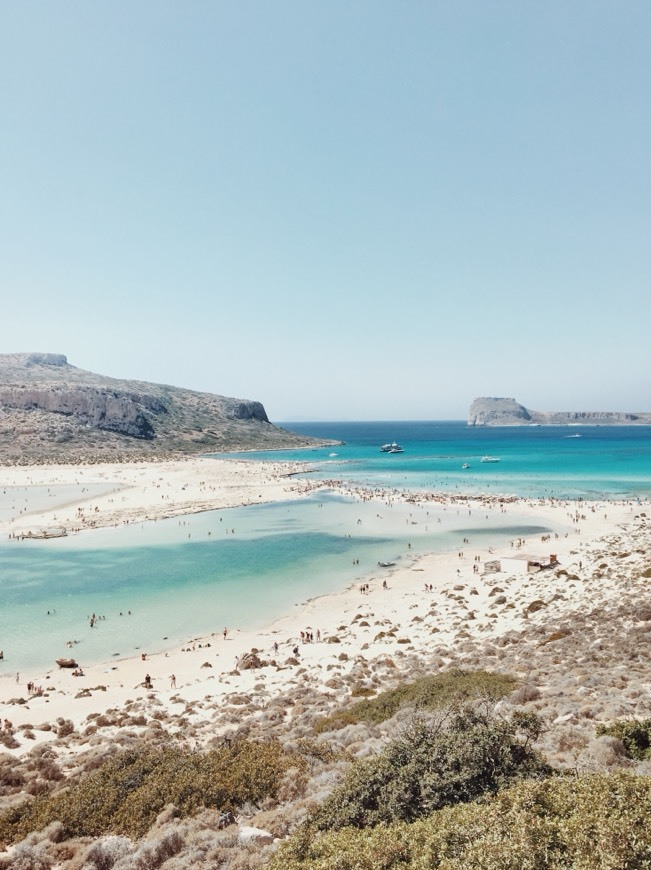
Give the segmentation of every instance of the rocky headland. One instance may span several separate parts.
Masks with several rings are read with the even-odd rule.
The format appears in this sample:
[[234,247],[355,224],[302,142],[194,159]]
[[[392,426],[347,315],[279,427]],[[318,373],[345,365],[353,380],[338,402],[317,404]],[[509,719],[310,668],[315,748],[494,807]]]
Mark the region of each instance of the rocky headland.
[[536,411],[527,408],[513,398],[493,397],[480,397],[473,400],[468,413],[468,426],[558,425],[651,425],[651,412],[634,413],[598,411],[587,412],[579,411]]
[[270,424],[264,405],[257,401],[238,399],[165,385],[106,377],[70,365],[64,355],[47,353],[0,354],[0,464],[56,462],[69,463],[164,458],[215,451],[282,448],[306,446],[315,442]]

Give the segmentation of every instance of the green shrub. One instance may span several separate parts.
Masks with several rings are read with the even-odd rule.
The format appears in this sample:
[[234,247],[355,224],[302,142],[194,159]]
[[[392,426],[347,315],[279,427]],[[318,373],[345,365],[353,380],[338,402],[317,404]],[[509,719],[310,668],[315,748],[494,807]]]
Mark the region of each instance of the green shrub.
[[36,799],[32,802],[9,810],[0,815],[0,841],[15,842],[34,830],[41,830],[56,819],[61,821],[65,838],[80,836],[96,837],[109,833],[138,837],[144,835],[166,804],[173,803],[184,816],[205,806],[234,811],[245,802],[257,803],[267,796],[274,796],[280,785],[283,773],[291,766],[301,766],[306,763],[296,756],[285,753],[277,742],[261,743],[242,741],[230,747],[218,749],[204,754],[171,747],[160,749],[149,748],[124,751],[82,779],[79,784]]
[[492,792],[520,777],[548,775],[551,770],[539,754],[529,746],[530,739],[540,734],[540,720],[533,714],[520,714],[509,720],[495,719],[492,714],[466,707],[435,723],[416,720],[401,737],[393,741],[376,757],[356,762],[344,780],[323,803],[309,822],[319,830],[336,829],[348,826],[365,827],[397,821],[412,821],[446,805],[469,801],[487,792]]
[[619,720],[608,725],[597,725],[597,736],[607,735],[621,739],[629,759],[643,760],[651,757],[651,717],[640,721],[634,720]]
[[362,722],[378,724],[392,717],[401,707],[412,706],[419,710],[435,710],[448,706],[452,703],[482,697],[497,700],[511,692],[518,683],[512,676],[483,671],[454,670],[406,682],[394,689],[383,692],[376,697],[361,701],[344,710],[338,711],[318,722],[314,729],[317,734]]
[[525,780],[482,800],[441,809],[425,819],[409,824],[403,822],[361,830],[350,828],[320,834],[313,828],[303,828],[282,845],[271,861],[268,870],[389,870],[393,868],[464,870],[554,870],[571,867],[575,870],[614,870],[651,868],[651,780],[627,773],[569,778],[554,777],[543,780]]

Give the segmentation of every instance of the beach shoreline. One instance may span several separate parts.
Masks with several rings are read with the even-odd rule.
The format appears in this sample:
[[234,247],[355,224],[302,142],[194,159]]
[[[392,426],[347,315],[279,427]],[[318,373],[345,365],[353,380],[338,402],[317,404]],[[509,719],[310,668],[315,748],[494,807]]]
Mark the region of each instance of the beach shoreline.
[[[243,630],[230,626],[170,647],[83,666],[83,676],[75,677],[68,668],[13,675],[5,661],[0,681],[0,718],[9,721],[19,744],[10,751],[19,756],[57,733],[46,725],[60,720],[71,721],[75,734],[82,735],[94,717],[128,704],[163,706],[171,717],[181,692],[186,702],[199,703],[210,694],[207,710],[214,711],[235,692],[272,700],[301,679],[334,696],[331,671],[343,674],[357,660],[385,659],[410,653],[426,657],[446,646],[453,651],[466,632],[488,639],[522,628],[527,601],[539,600],[560,584],[549,568],[534,574],[521,572],[513,556],[556,557],[555,568],[571,574],[579,570],[582,550],[639,514],[645,506],[633,501],[593,503],[434,494],[420,496],[407,492],[380,493],[340,483],[340,494],[382,506],[389,499],[402,500],[424,516],[433,503],[467,510],[469,515],[516,512],[550,531],[540,539],[514,542],[496,549],[489,540],[455,552],[419,555],[407,552],[399,565],[379,568],[340,591],[296,602],[289,612],[260,629]],[[0,525],[0,533],[10,534],[81,518],[79,530],[117,526],[122,522],[146,522],[159,517],[276,500],[300,498],[324,485],[287,476],[301,470],[293,464],[201,459],[171,463],[137,463],[132,466],[97,466],[0,469],[0,482],[4,487],[74,485],[80,488],[80,499],[54,509],[24,512]],[[510,606],[498,612],[489,599],[495,586],[509,586]],[[485,571],[487,562],[510,558],[511,578]],[[81,490],[96,483],[109,483],[115,487],[97,497]],[[211,739],[210,716],[207,711],[200,732]],[[261,664],[250,669],[242,665],[253,655]],[[92,735],[79,736],[77,750],[87,745]]]
[[[84,465],[0,466],[0,491],[34,489],[77,488],[76,497],[62,502],[55,501],[47,510],[42,500],[0,520],[0,537],[35,538],[61,533],[76,534],[88,529],[110,528],[127,523],[139,523],[220,509],[303,497],[318,486],[314,482],[293,477],[308,465],[292,462],[252,462],[247,460],[219,459],[199,456],[175,461],[92,464]],[[94,495],[89,489],[99,485],[109,490]]]

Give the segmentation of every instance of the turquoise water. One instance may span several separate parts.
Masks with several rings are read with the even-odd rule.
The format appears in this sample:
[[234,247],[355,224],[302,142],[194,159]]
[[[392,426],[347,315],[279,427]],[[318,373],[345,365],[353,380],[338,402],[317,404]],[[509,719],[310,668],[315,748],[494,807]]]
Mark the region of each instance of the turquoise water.
[[[457,549],[464,537],[495,541],[541,534],[547,529],[531,526],[513,510],[470,519],[465,509],[415,509],[410,505],[379,506],[320,492],[299,502],[252,506],[114,529],[85,532],[79,536],[47,541],[9,541],[0,545],[0,647],[5,654],[0,676],[51,668],[56,658],[67,654],[66,640],[76,640],[75,654],[83,665],[146,651],[155,652],[198,635],[266,624],[302,600],[339,589],[377,572],[377,561],[408,559],[415,553]],[[290,428],[346,441],[346,445],[318,450],[267,454],[272,460],[297,458],[310,461],[310,475],[321,479],[338,478],[380,487],[565,496],[647,498],[651,493],[651,429],[580,428],[581,438],[568,438],[573,429],[474,430],[458,423],[376,424],[295,424]],[[403,444],[404,454],[380,454],[379,444],[395,440]],[[500,463],[480,463],[483,454],[499,455]],[[92,613],[107,616],[90,629],[88,616]],[[7,492],[15,507],[25,493]],[[50,491],[42,491],[44,501],[53,497]]]
[[[259,458],[307,459],[314,466],[313,477],[320,479],[343,478],[384,487],[472,492],[484,492],[567,498],[613,499],[635,497],[648,498],[651,494],[651,426],[603,427],[595,426],[513,427],[488,428],[468,426],[460,422],[418,422],[330,423],[287,423],[286,428],[317,437],[344,440],[345,445],[310,451],[287,451],[253,455]],[[379,445],[394,441],[403,445],[404,454],[380,453]],[[481,463],[483,455],[498,456],[500,463]],[[466,470],[461,467],[465,462],[471,467]]]

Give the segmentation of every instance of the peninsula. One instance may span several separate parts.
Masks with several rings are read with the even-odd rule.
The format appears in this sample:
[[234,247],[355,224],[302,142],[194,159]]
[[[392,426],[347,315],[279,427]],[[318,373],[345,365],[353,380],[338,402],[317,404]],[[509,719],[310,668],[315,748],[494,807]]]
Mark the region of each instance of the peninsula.
[[598,411],[587,412],[579,411],[535,411],[527,408],[513,398],[481,397],[475,399],[471,404],[468,415],[468,426],[572,425],[598,425],[602,426],[623,425],[651,425],[651,412],[633,413]]
[[263,405],[257,401],[238,399],[166,385],[107,377],[72,366],[63,354],[43,353],[0,354],[0,464],[16,464],[112,462],[176,458],[201,453],[308,446],[321,442],[286,431],[270,423]]

